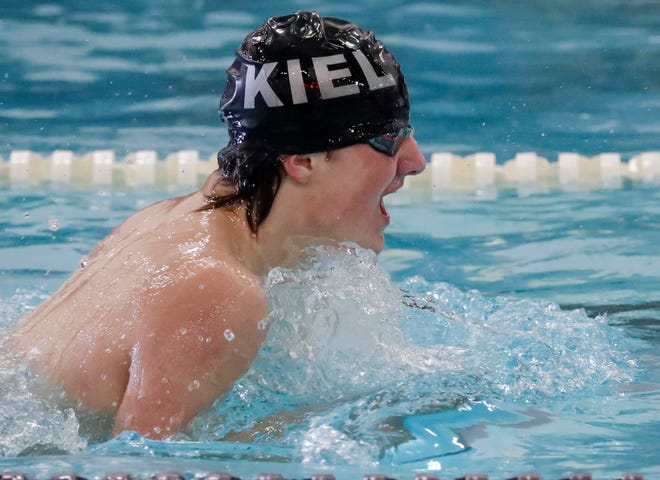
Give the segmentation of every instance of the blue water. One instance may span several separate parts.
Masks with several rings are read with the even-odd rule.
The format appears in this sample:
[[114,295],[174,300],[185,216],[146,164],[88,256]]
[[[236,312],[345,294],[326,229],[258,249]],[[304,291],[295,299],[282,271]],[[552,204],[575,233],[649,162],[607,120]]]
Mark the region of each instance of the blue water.
[[[99,444],[78,434],[79,420],[70,412],[56,410],[29,391],[29,379],[0,367],[4,419],[0,424],[1,467],[43,476],[70,469],[91,476],[121,469],[144,475],[172,469],[191,474],[225,469],[252,479],[258,472],[273,471],[299,477],[324,470],[348,477],[379,470],[405,479],[418,471],[430,471],[451,477],[478,470],[501,476],[532,470],[557,478],[579,469],[606,478],[624,471],[641,470],[651,478],[660,472],[659,439],[660,362],[658,356],[660,260],[655,252],[660,214],[660,192],[654,187],[637,186],[613,192],[555,192],[522,198],[505,191],[497,201],[451,201],[407,204],[405,191],[398,205],[389,206],[394,220],[386,236],[386,248],[379,258],[359,249],[353,254],[319,251],[297,270],[274,269],[266,280],[271,307],[269,340],[248,373],[175,441],[155,442],[127,433]],[[15,189],[2,191],[4,237],[0,246],[0,327],[10,326],[64,281],[92,246],[130,212],[168,194],[160,192],[57,190],[36,191]]]
[[307,8],[350,19],[376,31],[404,66],[413,106],[412,120],[424,152],[449,151],[459,154],[493,150],[502,162],[520,151],[535,151],[551,159],[564,150],[590,154],[618,150],[625,158],[642,150],[657,149],[660,130],[660,19],[656,1],[573,0],[404,2],[390,0],[279,2],[220,3],[197,0],[90,2],[74,1],[24,2],[5,0],[0,8],[0,154],[4,156],[13,149],[31,149],[44,153],[64,147],[83,154],[93,149],[114,148],[119,155],[142,148],[155,149],[162,154],[193,147],[208,156],[227,142],[216,111],[233,51],[248,31],[271,15]]
[[[153,442],[128,433],[99,443],[78,434],[79,417],[53,408],[29,392],[30,379],[0,365],[0,467],[42,477],[70,470],[90,476],[121,470],[143,475],[174,469],[190,475],[224,469],[249,479],[266,470],[297,477],[325,470],[345,479],[378,470],[405,479],[422,470],[450,478],[479,470],[499,478],[531,470],[559,478],[573,471],[592,471],[597,478],[613,478],[625,471],[642,470],[648,478],[660,477],[660,362],[658,358],[660,260],[657,254],[660,202],[657,186],[627,185],[616,191],[552,192],[521,198],[514,191],[500,191],[497,200],[407,203],[405,198],[390,207],[393,219],[379,260],[360,250],[350,256],[321,251],[297,271],[274,270],[266,281],[272,309],[269,340],[251,370],[177,441]],[[624,157],[660,147],[660,14],[654,2],[600,2],[539,2],[317,2],[255,2],[221,7],[210,2],[2,2],[0,21],[0,156],[25,147],[45,154],[62,147],[79,153],[111,148],[119,155],[146,147],[164,154],[191,147],[208,156],[227,141],[216,111],[233,48],[263,17],[305,7],[352,19],[377,31],[404,66],[413,104],[413,122],[424,153],[494,151],[501,162],[529,149],[551,158],[566,150],[587,154],[618,150]],[[60,285],[99,239],[135,210],[169,194],[155,191],[86,191],[49,188],[0,189],[0,328],[10,326]]]

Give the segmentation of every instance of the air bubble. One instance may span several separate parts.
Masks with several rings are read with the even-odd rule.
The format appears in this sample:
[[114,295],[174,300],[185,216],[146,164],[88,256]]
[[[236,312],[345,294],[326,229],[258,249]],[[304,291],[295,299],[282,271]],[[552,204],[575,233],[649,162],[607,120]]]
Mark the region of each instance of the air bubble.
[[89,262],[89,261],[88,257],[85,256],[80,259],[80,268],[83,269],[87,267]]
[[193,392],[191,391],[198,390],[200,387],[200,383],[199,381],[195,379],[188,385],[187,390]]

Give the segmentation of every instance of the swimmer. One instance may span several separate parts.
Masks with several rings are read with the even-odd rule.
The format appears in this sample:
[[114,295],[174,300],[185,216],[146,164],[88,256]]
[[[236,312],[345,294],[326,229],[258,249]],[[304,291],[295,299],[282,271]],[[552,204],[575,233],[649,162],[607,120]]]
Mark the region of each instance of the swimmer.
[[411,133],[407,89],[398,63],[373,33],[344,20],[322,17],[313,11],[272,18],[245,38],[230,69],[219,109],[229,131],[230,143],[218,153],[218,166],[200,190],[189,195],[160,202],[135,213],[98,244],[71,279],[13,329],[12,344],[31,371],[51,384],[60,386],[82,409],[114,416],[113,434],[129,429],[151,438],[164,438],[182,430],[195,415],[228,389],[248,368],[267,334],[259,323],[269,311],[261,279],[273,266],[294,266],[307,246],[350,241],[378,252],[384,247],[383,231],[391,220],[382,199],[400,188],[406,176],[422,172],[426,163]]

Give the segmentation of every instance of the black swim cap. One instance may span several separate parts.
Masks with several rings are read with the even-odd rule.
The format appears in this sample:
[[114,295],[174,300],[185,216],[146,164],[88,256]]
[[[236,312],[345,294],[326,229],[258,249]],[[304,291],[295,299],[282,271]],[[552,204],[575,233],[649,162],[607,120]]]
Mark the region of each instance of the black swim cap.
[[245,142],[270,148],[279,153],[310,153],[346,147],[409,125],[409,101],[406,85],[398,63],[371,31],[363,31],[355,24],[336,18],[322,17],[316,12],[301,11],[287,16],[273,17],[246,37],[228,73],[227,85],[220,102],[220,111],[229,128],[230,145]]

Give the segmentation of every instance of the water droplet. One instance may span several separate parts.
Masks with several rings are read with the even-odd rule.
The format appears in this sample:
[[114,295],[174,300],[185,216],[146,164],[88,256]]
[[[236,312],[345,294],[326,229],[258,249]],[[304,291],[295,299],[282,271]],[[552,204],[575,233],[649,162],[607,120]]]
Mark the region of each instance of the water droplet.
[[153,429],[154,433],[159,434],[161,433],[161,431],[160,427],[154,427]]
[[48,222],[49,226],[49,230],[52,232],[57,232],[60,228],[59,220],[53,217],[49,217],[49,221]]
[[187,333],[187,329],[185,328],[180,328],[179,333],[182,335],[186,335]]
[[224,332],[224,336],[226,340],[230,342],[234,340],[235,338],[235,333],[230,329],[226,329]]
[[188,385],[187,390],[193,392],[191,391],[198,390],[200,387],[200,383],[199,381],[195,379]]
[[80,259],[80,268],[83,269],[87,267],[89,262],[89,261],[88,257],[85,256]]
[[168,383],[168,378],[166,377],[162,377],[161,379],[161,383],[165,384]]
[[264,331],[268,328],[270,321],[268,318],[264,318],[258,322],[257,327],[259,330]]
[[205,338],[205,343],[210,344],[212,342],[212,338],[210,336]]

